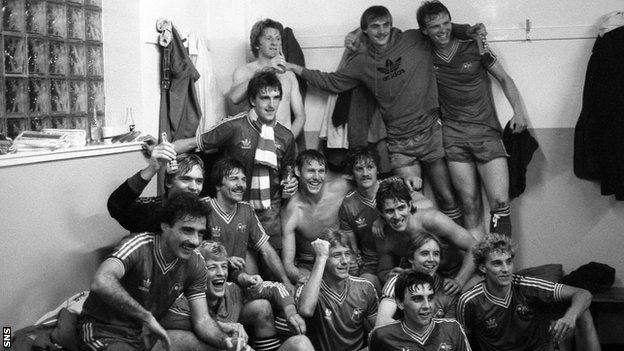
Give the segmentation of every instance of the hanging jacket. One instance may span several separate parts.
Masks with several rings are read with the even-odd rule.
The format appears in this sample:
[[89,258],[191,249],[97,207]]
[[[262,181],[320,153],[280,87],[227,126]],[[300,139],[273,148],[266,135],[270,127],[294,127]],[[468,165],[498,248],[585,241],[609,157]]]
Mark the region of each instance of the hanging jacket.
[[615,195],[616,199],[624,202],[624,134],[624,69],[624,26],[605,33],[603,37],[597,37],[587,68],[583,94],[583,106],[575,129],[574,152],[574,171],[576,176],[583,179],[601,180],[601,195]]
[[192,63],[181,38],[175,27],[172,28],[173,40],[165,47],[161,47],[162,54],[161,67],[161,94],[159,128],[159,134],[166,132],[171,141],[187,138],[194,137],[201,117],[201,113],[194,83],[200,76]]
[[509,179],[509,193],[510,199],[514,199],[523,193],[526,187],[526,175],[527,167],[531,160],[534,153],[538,147],[538,143],[531,135],[527,129],[519,133],[512,133],[510,126],[510,122],[508,122],[504,129],[502,138],[506,150],[509,155],[508,161]]

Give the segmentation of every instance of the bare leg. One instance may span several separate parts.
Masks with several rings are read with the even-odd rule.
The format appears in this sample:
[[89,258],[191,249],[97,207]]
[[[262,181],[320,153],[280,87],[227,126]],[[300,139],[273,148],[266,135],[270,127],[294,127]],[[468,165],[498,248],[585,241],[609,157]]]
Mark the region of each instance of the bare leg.
[[456,203],[447,165],[445,159],[442,158],[431,162],[425,163],[424,164],[425,173],[432,185],[437,204],[441,211],[449,216],[456,222],[461,221],[461,211]]
[[[171,350],[182,351],[216,351],[219,349],[209,345],[201,341],[196,337],[194,333],[190,331],[174,330],[167,330],[171,343]],[[159,351],[164,350],[162,343],[159,342],[150,350],[155,351]]]
[[596,351],[601,351],[601,347],[596,329],[595,328],[591,314],[588,308],[581,315],[577,320],[575,331],[576,348],[577,350]]
[[308,338],[304,335],[298,335],[287,338],[279,349],[281,351],[314,351],[314,347]]
[[485,188],[492,215],[490,231],[506,235],[511,237],[510,203],[508,194],[509,188],[509,177],[507,165],[507,159],[503,157],[499,157],[485,163],[478,163],[477,167]]
[[448,165],[453,185],[456,190],[464,211],[464,223],[465,227],[476,239],[480,239],[484,233],[483,224],[483,209],[481,195],[481,189],[479,177],[477,170],[477,166],[471,162],[464,162],[448,161]]
[[244,305],[241,311],[239,322],[245,326],[251,327],[253,331],[253,336],[256,338],[262,338],[273,337],[277,334],[274,324],[274,317],[272,307],[269,301],[264,299],[259,299],[248,302]]

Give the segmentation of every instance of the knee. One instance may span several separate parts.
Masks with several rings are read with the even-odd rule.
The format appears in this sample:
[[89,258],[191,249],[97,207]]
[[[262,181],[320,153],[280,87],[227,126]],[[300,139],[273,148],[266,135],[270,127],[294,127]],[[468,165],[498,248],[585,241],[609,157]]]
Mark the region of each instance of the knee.
[[251,324],[256,331],[261,330],[265,330],[268,328],[274,328],[273,320],[274,320],[273,310],[271,305],[268,300],[261,299],[252,301],[244,306],[245,311],[244,315],[246,315],[245,324]]
[[314,348],[310,340],[304,335],[296,335],[289,338],[285,341],[280,349],[282,351],[314,351]]

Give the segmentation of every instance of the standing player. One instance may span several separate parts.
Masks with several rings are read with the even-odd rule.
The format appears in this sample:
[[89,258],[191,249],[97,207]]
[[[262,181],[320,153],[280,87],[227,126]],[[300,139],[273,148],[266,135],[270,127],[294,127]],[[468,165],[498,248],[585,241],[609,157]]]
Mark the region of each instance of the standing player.
[[[328,73],[308,69],[286,62],[281,63],[315,86],[332,93],[339,93],[363,84],[374,94],[379,105],[387,130],[388,151],[392,170],[398,175],[404,177],[412,190],[418,190],[423,186],[417,162],[422,162],[426,173],[432,184],[437,203],[441,210],[452,218],[461,218],[461,212],[454,198],[443,150],[436,81],[433,71],[430,44],[419,30],[402,31],[392,27],[392,17],[388,9],[382,6],[371,6],[361,16],[360,27],[368,42],[367,49],[356,53],[350,61],[336,72]],[[460,26],[457,30],[466,31],[469,26]]]
[[480,48],[481,40],[461,40],[455,37],[451,30],[451,16],[447,8],[439,1],[427,1],[417,10],[417,21],[423,33],[428,36],[433,44],[433,62],[436,74],[443,126],[444,147],[453,185],[458,193],[464,210],[464,226],[478,238],[483,233],[482,222],[481,181],[485,189],[491,210],[490,231],[511,236],[509,186],[509,177],[506,157],[508,157],[501,138],[502,130],[494,104],[488,72],[498,81],[513,110],[514,114],[510,121],[513,132],[517,134],[527,127],[526,112],[516,85],[493,54],[487,49]]
[[436,293],[433,277],[427,274],[408,269],[400,274],[397,278],[396,287],[396,300],[399,307],[404,313],[404,318],[391,324],[375,328],[371,334],[369,346],[369,351],[388,351],[393,350],[402,351],[411,349],[429,351],[451,350],[456,351],[470,351],[471,349],[466,336],[458,322],[453,319],[439,319],[434,317]]
[[[433,309],[433,317],[438,318],[455,318],[457,300],[459,296],[458,292],[450,294],[445,292],[444,286],[445,280],[450,279],[443,277],[437,273],[440,261],[440,240],[435,236],[428,233],[421,233],[412,240],[409,246],[406,257],[411,264],[411,268],[418,272],[430,275],[433,279],[433,283],[432,287],[435,292],[435,299]],[[387,281],[383,289],[376,322],[377,326],[388,324],[402,317],[402,310],[397,308],[397,301],[395,293],[395,288],[398,275],[395,275]]]
[[[194,194],[176,193],[169,198],[162,212],[161,233],[157,234],[148,233],[132,234],[123,239],[113,252],[98,268],[91,286],[91,292],[84,304],[79,320],[79,336],[82,342],[81,348],[95,350],[147,350],[158,338],[168,350],[172,345],[168,335],[158,321],[181,294],[188,298],[193,329],[199,339],[206,343],[223,348],[232,348],[231,338],[223,332],[222,327],[232,331],[232,324],[217,326],[208,313],[205,294],[207,272],[202,257],[196,249],[206,230],[206,216],[204,206]],[[173,344],[175,350],[185,346]]]
[[[282,100],[278,108],[276,117],[278,122],[290,130],[296,139],[303,130],[306,118],[302,97],[299,90],[298,82],[294,74],[289,71],[282,72],[282,68],[277,66],[275,58],[281,56],[283,27],[281,23],[269,19],[265,19],[255,23],[251,29],[250,40],[251,49],[256,60],[236,68],[233,74],[233,85],[228,94],[230,101],[235,104],[239,104],[247,99],[247,86],[250,79],[256,74],[262,71],[275,69],[282,86]],[[291,125],[291,110],[294,115],[294,119]]]
[[[279,256],[269,242],[269,239],[250,204],[242,201],[247,184],[243,165],[235,159],[225,158],[215,163],[211,171],[211,184],[215,184],[216,192],[216,198],[207,198],[207,207],[211,210],[208,219],[209,224],[208,233],[211,239],[222,243],[230,255],[229,260],[230,264],[236,271],[236,275],[232,277],[236,281],[238,273],[244,269],[248,251],[260,254],[262,261],[274,276],[285,284],[290,291],[295,291],[285,272]],[[248,271],[248,273],[256,273],[256,271]]]
[[283,241],[282,259],[286,272],[293,283],[303,283],[308,279],[314,260],[314,251],[310,243],[318,238],[322,231],[329,227],[337,227],[339,207],[342,200],[350,188],[345,179],[338,175],[326,173],[326,158],[316,150],[305,150],[300,152],[295,163],[295,173],[299,179],[299,190],[290,200],[282,213]]
[[[601,350],[588,308],[592,298],[590,293],[586,290],[535,278],[521,276],[513,274],[513,261],[515,253],[508,237],[500,234],[488,234],[475,247],[473,251],[474,259],[480,273],[485,276],[485,280],[462,295],[458,301],[457,318],[465,328],[469,336],[478,343],[483,351],[506,350],[549,350],[554,344],[560,343],[568,333],[576,329],[583,344],[578,346],[580,350]],[[549,305],[561,301],[570,301],[570,305],[563,316],[550,324],[544,315]]]
[[365,347],[366,336],[374,324],[378,304],[376,291],[371,283],[365,279],[354,277],[348,274],[352,252],[347,235],[336,230],[326,230],[319,239],[311,243],[315,253],[315,260],[309,280],[303,285],[298,288],[296,296],[300,314],[308,319],[307,325],[308,335],[316,350],[326,351],[345,350],[343,351],[359,350]]
[[[224,246],[220,243],[213,241],[203,241],[200,246],[199,251],[204,259],[208,271],[206,297],[209,311],[212,317],[219,323],[241,323],[252,331],[255,351],[283,350],[313,350],[309,340],[303,335],[306,331],[303,319],[298,315],[294,300],[282,284],[262,281],[259,276],[246,276],[245,283],[240,287],[233,283],[228,282],[228,255]],[[188,300],[184,297],[180,297],[169,310],[162,322],[163,327],[167,329],[172,340],[179,333],[174,330],[192,331]],[[274,323],[273,306],[278,307],[288,324],[297,335],[289,338],[279,339]],[[204,346],[195,336],[185,333],[185,337],[189,339],[185,344],[194,345],[198,349]]]
[[412,204],[409,189],[401,178],[389,178],[382,181],[377,192],[376,203],[382,217],[387,222],[384,241],[379,241],[378,248],[380,259],[378,267],[378,276],[382,282],[387,281],[389,271],[399,263],[394,259],[405,257],[410,241],[415,239],[418,235],[426,232],[436,235],[442,244],[439,271],[443,276],[454,279],[445,280],[444,291],[450,294],[461,291],[461,289],[471,277],[474,271],[474,263],[471,258],[470,250],[476,241],[468,232],[442,213],[433,209],[416,209]]
[[247,187],[242,199],[251,203],[265,230],[270,237],[269,241],[278,252],[282,246],[280,212],[282,197],[289,198],[297,191],[296,178],[289,179],[286,165],[291,165],[295,157],[294,137],[288,129],[276,121],[276,112],[280,104],[282,93],[281,83],[275,74],[270,72],[261,72],[250,79],[247,90],[248,99],[252,107],[249,111],[228,119],[195,138],[176,140],[174,144],[176,152],[184,152],[198,148],[203,151],[218,148],[228,157],[234,158],[244,165]]

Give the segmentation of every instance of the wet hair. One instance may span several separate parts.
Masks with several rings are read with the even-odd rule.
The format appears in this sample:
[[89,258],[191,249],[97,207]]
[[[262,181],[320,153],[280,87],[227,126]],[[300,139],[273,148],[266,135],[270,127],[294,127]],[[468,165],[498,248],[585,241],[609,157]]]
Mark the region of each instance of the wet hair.
[[198,249],[200,253],[203,257],[204,261],[213,260],[218,261],[222,261],[227,260],[228,256],[227,250],[222,243],[211,240],[202,241]]
[[281,98],[282,94],[282,87],[280,82],[277,76],[274,72],[265,71],[261,71],[253,76],[250,80],[247,87],[247,97],[251,106],[253,106],[252,100],[264,91],[278,91]]
[[443,13],[447,14],[450,21],[451,15],[449,11],[445,5],[438,1],[432,0],[434,1],[425,1],[418,9],[416,14],[416,18],[420,28],[422,32],[422,30],[426,29],[426,22],[428,18],[436,16]]
[[385,201],[389,199],[392,200],[404,201],[408,204],[410,204],[411,198],[410,191],[402,178],[398,177],[391,177],[385,179],[380,182],[380,185],[376,195],[376,203],[377,209],[381,212],[383,212],[383,208]]
[[481,239],[473,248],[473,256],[475,264],[478,266],[487,263],[488,255],[492,253],[509,253],[513,259],[515,252],[510,238],[504,235],[495,233],[490,233]]
[[409,261],[413,261],[415,252],[419,249],[424,245],[430,241],[436,242],[440,250],[442,246],[438,237],[434,235],[429,233],[424,232],[416,235],[416,237],[411,240],[404,258]]
[[315,161],[322,165],[327,166],[327,162],[325,156],[317,150],[312,149],[308,149],[300,152],[295,160],[295,164],[297,168],[301,171],[303,166],[312,162]]
[[334,248],[338,246],[342,246],[352,251],[351,243],[347,234],[343,231],[339,230],[335,227],[331,226],[323,230],[319,236],[320,239],[328,241],[330,244],[330,248]]
[[210,182],[215,188],[223,185],[223,179],[233,174],[236,170],[240,170],[245,175],[245,168],[243,164],[239,161],[235,159],[231,158],[222,158],[215,163],[212,167],[210,172]]
[[347,168],[350,174],[353,175],[353,169],[359,162],[368,160],[372,161],[376,168],[379,169],[379,156],[376,149],[372,147],[357,147],[348,151],[347,156]]
[[273,28],[279,31],[280,36],[284,35],[283,34],[283,25],[276,21],[266,18],[268,19],[261,20],[257,22],[252,26],[250,36],[250,45],[252,53],[254,57],[258,57],[259,53],[260,38],[263,34],[265,29],[269,28]]
[[[185,153],[177,155],[176,159],[178,166],[177,172],[169,173],[165,172],[164,184],[169,186],[173,181],[176,176],[182,176],[186,174],[192,170],[194,166],[199,166],[203,174],[204,172],[204,163],[201,158],[197,155],[193,154],[188,154]],[[166,186],[165,189],[167,192],[169,188]]]
[[362,31],[366,30],[369,24],[377,20],[382,19],[388,18],[392,25],[392,16],[387,8],[383,6],[371,6],[365,10],[361,16],[360,23],[360,28]]
[[434,289],[434,281],[433,277],[427,274],[410,269],[406,269],[398,275],[395,284],[395,298],[397,302],[403,302],[404,300],[406,290],[411,287],[421,285],[428,284],[433,291]]
[[170,226],[174,226],[176,222],[187,217],[196,218],[205,218],[206,220],[210,211],[200,199],[197,195],[184,192],[175,192],[170,196],[169,196],[165,202],[161,212],[160,213],[160,222],[168,224]]

